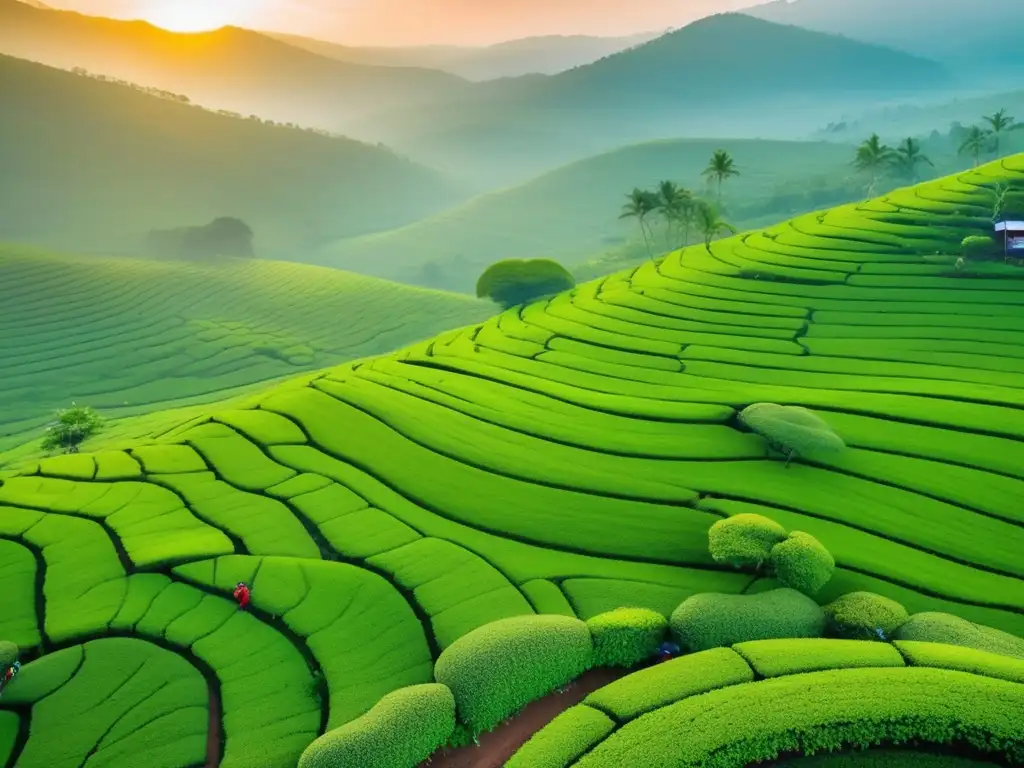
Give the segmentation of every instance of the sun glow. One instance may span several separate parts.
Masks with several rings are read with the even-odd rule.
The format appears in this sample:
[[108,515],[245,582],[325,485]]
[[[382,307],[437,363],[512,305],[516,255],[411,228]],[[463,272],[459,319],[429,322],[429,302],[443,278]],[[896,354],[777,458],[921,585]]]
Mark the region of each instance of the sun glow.
[[241,0],[150,0],[144,17],[153,24],[169,31],[184,33],[214,30],[229,24],[241,25],[251,18],[253,7],[260,4]]

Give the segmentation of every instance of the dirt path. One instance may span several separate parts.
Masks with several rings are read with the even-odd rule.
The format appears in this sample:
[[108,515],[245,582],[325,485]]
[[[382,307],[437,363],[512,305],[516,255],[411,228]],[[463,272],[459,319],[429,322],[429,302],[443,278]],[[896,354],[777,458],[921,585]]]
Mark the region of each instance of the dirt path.
[[578,703],[588,694],[627,674],[631,670],[597,669],[588,672],[565,688],[563,693],[554,693],[529,705],[516,717],[495,730],[480,736],[480,744],[436,753],[429,762],[424,762],[420,767],[439,768],[501,768],[526,741],[563,711]]
[[218,690],[213,686],[209,687],[209,718],[206,759],[205,768],[218,768],[223,752],[222,715],[222,707]]

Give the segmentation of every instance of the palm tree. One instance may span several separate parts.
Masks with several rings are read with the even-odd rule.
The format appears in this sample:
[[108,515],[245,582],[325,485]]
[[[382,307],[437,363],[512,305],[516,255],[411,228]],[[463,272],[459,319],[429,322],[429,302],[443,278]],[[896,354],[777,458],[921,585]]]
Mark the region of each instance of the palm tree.
[[971,154],[975,168],[980,164],[980,156],[989,144],[990,132],[978,126],[972,126],[958,149],[958,154]]
[[717,200],[719,205],[721,204],[722,190],[722,186],[725,179],[740,175],[740,171],[736,168],[734,160],[726,150],[716,150],[713,154],[708,165],[702,173],[702,176],[708,179],[717,181]]
[[693,195],[689,190],[679,187],[675,182],[663,181],[659,185],[657,191],[658,202],[657,209],[666,222],[666,233],[669,248],[673,247],[672,236],[673,227],[684,224],[686,228],[686,239],[688,239],[688,232],[690,220],[692,216],[691,212]]
[[632,192],[627,195],[627,202],[623,206],[619,219],[634,218],[638,221],[649,257],[653,259],[648,234],[647,217],[658,208],[658,200],[655,194],[635,187]]
[[1014,118],[1008,114],[1006,109],[1001,109],[992,115],[982,117],[990,126],[989,132],[994,140],[994,153],[998,157],[1000,150],[1000,136],[1007,131],[1016,129],[1018,127]]
[[870,181],[867,194],[868,198],[873,197],[879,177],[892,165],[895,155],[894,150],[881,142],[880,137],[875,132],[857,148],[854,165],[858,171],[869,173]]
[[924,164],[934,167],[934,163],[925,155],[921,151],[921,142],[909,136],[897,147],[893,156],[893,163],[903,177],[907,178],[916,183],[919,179],[917,170],[918,165]]
[[725,232],[735,234],[738,230],[721,217],[720,209],[714,204],[704,201],[697,201],[695,208],[695,214],[697,229],[702,234],[706,250],[711,253],[710,246],[715,237]]

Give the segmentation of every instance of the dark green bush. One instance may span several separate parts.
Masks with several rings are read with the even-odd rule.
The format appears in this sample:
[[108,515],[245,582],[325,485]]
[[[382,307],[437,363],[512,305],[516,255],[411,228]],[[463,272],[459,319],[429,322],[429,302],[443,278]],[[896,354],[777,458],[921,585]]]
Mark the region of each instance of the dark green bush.
[[58,411],[56,421],[47,428],[42,445],[44,449],[49,450],[60,448],[69,453],[77,452],[80,444],[100,430],[103,424],[102,418],[91,408],[87,406],[79,406],[73,403],[70,408]]
[[1002,254],[1002,250],[993,237],[987,236],[972,235],[964,238],[961,243],[961,254],[967,261],[982,260],[995,257]]
[[0,641],[0,672],[3,672],[6,668],[14,663],[18,658],[20,652],[19,648],[15,643],[7,641]]
[[718,521],[711,526],[708,533],[710,554],[716,562],[725,563],[738,568],[758,568],[769,560],[772,547],[785,539],[787,534],[783,526],[768,518],[757,514],[743,513]]
[[740,421],[753,431],[765,438],[772,448],[787,456],[787,466],[792,458],[806,455],[837,452],[845,449],[845,444],[826,422],[809,410],[798,406],[784,406],[772,403],[756,403],[745,408],[739,415]]
[[770,563],[775,576],[781,584],[809,595],[817,593],[831,578],[835,569],[835,560],[826,548],[814,537],[804,532],[794,531],[782,542],[774,546],[771,551]]
[[594,648],[593,667],[631,667],[654,655],[668,632],[668,623],[664,616],[650,609],[626,607],[600,614],[589,619],[586,623],[591,633]]
[[1006,632],[974,623],[954,615],[938,612],[923,612],[911,616],[895,633],[894,639],[942,643],[976,649],[1013,657],[1024,658],[1024,640]]
[[531,615],[508,618],[487,624],[459,638],[441,654],[435,665],[435,680],[449,687],[454,695],[460,720],[478,733],[494,727],[527,705],[580,676],[592,666],[593,646],[589,630],[584,622],[571,617],[555,615]]
[[328,768],[372,766],[376,768],[408,768],[417,765],[447,743],[455,728],[455,698],[446,686],[434,683],[403,688],[386,695],[368,712],[355,720],[322,735],[306,748],[299,761],[298,768]]
[[884,596],[864,591],[858,591],[841,596],[824,608],[830,634],[852,639],[870,639],[887,640],[909,618],[909,614],[901,604]]
[[491,299],[505,308],[528,302],[545,295],[556,293],[573,288],[576,282],[571,274],[557,262],[547,259],[536,259],[530,260],[510,259],[494,263],[484,271],[477,282],[476,291],[478,297]]
[[820,637],[826,624],[823,610],[809,597],[793,589],[783,588],[750,595],[703,593],[688,597],[673,613],[670,619],[671,633],[681,647],[693,651],[733,645],[740,642],[781,638]]

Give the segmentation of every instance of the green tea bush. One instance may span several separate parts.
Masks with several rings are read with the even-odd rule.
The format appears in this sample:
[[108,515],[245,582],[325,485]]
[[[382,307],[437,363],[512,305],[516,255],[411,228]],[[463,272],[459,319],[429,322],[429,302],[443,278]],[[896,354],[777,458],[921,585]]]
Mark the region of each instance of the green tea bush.
[[743,513],[715,522],[708,531],[710,553],[716,562],[725,563],[737,568],[759,568],[769,560],[772,547],[784,540],[787,534],[785,528],[773,520],[758,514]]
[[19,648],[15,643],[7,641],[0,641],[0,673],[4,670],[18,659],[19,653]]
[[1003,631],[974,623],[954,615],[938,612],[922,612],[911,616],[894,634],[895,640],[925,641],[966,647],[1024,659],[1024,640]]
[[548,259],[507,259],[493,264],[483,272],[477,282],[476,295],[480,298],[489,298],[506,308],[531,301],[542,296],[560,292],[574,287],[575,281],[571,274],[558,262]]
[[740,421],[753,431],[765,438],[772,448],[787,456],[787,466],[794,457],[817,453],[834,453],[845,449],[845,444],[826,422],[809,410],[798,406],[784,406],[772,403],[756,403],[745,408],[739,415]]
[[817,593],[831,578],[835,570],[835,560],[829,551],[812,535],[795,530],[782,542],[774,546],[771,551],[770,562],[774,573],[779,582],[786,586],[809,595]]
[[601,688],[587,696],[584,702],[611,714],[619,720],[630,720],[686,698],[727,686],[754,681],[754,673],[750,666],[740,655],[730,648],[717,648],[684,656],[634,672]]
[[920,641],[895,641],[894,645],[910,665],[957,670],[1024,684],[1024,659],[1012,657],[966,647]]
[[574,764],[574,768],[607,768],[611,766],[671,766],[675,768],[729,768],[771,760],[785,752],[812,753],[911,741],[937,745],[962,741],[984,752],[998,754],[1012,765],[1024,765],[1024,685],[942,669],[902,667],[829,670],[781,677],[720,689],[686,699],[628,723]]
[[847,593],[824,607],[829,633],[845,638],[887,640],[909,617],[908,611],[899,603],[881,595],[864,591]]
[[733,649],[747,660],[756,672],[764,677],[771,677],[840,668],[871,667],[895,667],[904,666],[903,656],[890,644],[875,643],[858,640],[809,638],[805,639],[762,640],[736,644]]
[[491,729],[527,705],[580,676],[592,665],[593,645],[587,624],[575,618],[557,615],[530,615],[508,618],[487,624],[464,635],[442,652],[435,665],[435,680],[449,687],[454,695],[460,720],[478,733]]
[[604,713],[584,705],[577,705],[564,711],[527,741],[506,764],[504,768],[566,768],[590,748],[608,735],[615,728],[615,723]]
[[747,641],[783,638],[821,637],[825,624],[824,612],[811,598],[789,587],[756,594],[746,595],[707,593],[694,595],[683,601],[670,618],[671,633],[681,647],[693,651],[728,646]]
[[963,257],[969,261],[989,259],[1001,255],[1001,250],[993,237],[987,236],[972,235],[964,238],[961,243],[961,252]]
[[417,765],[447,743],[455,728],[455,700],[450,690],[444,685],[433,683],[403,688],[386,695],[366,714],[338,728],[327,732],[311,743],[301,755],[297,768],[338,768],[342,766],[373,766],[377,768],[407,768]]
[[592,637],[594,650],[593,667],[629,667],[634,666],[656,653],[668,630],[668,622],[664,616],[649,608],[621,608],[594,616],[586,622]]

